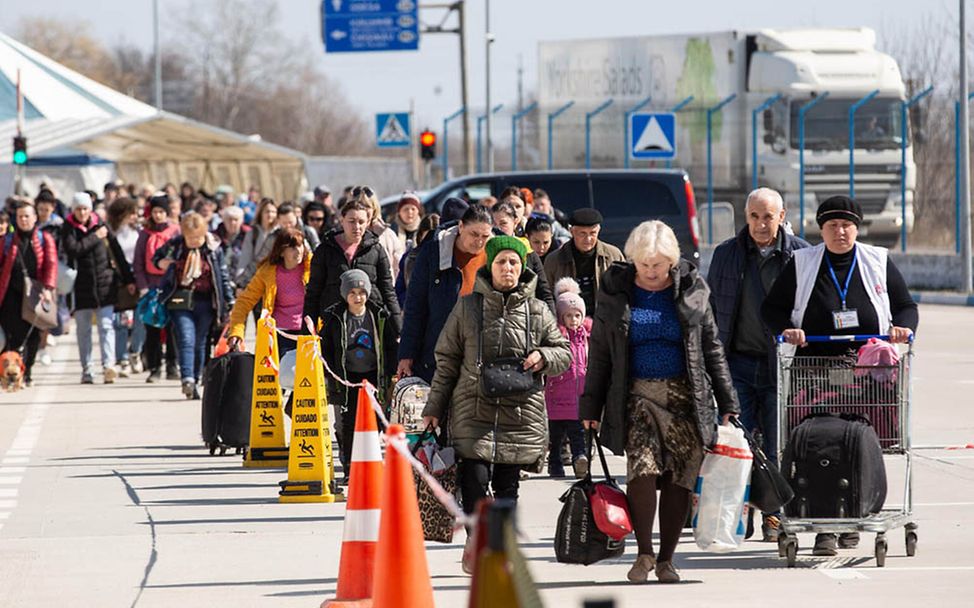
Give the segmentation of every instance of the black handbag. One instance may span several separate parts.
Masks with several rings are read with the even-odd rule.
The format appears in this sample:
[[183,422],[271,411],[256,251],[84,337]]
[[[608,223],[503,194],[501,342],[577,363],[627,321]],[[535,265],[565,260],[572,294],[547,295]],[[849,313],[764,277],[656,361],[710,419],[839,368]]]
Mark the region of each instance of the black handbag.
[[525,358],[515,357],[500,357],[488,362],[483,362],[483,298],[481,294],[475,294],[476,298],[478,349],[477,366],[480,372],[480,379],[482,391],[486,397],[494,399],[522,395],[535,389],[539,386],[538,379],[533,371],[524,369],[523,365],[526,357],[532,351],[530,305],[525,301],[526,324],[525,353]]
[[794,496],[794,492],[787,480],[776,465],[768,459],[751,434],[735,416],[731,422],[738,428],[742,430],[753,454],[749,499],[748,502],[763,513],[775,513],[781,510]]
[[193,297],[194,293],[192,289],[177,289],[170,298],[166,305],[167,309],[171,311],[193,311]]
[[[108,256],[111,267],[113,271],[113,287],[116,293],[116,301],[113,309],[117,312],[133,310],[137,307],[140,297],[138,291],[129,292],[128,287],[124,282],[124,276],[122,272],[121,267],[112,249],[110,240],[106,239],[105,244],[108,251]],[[123,260],[127,265],[127,261]]]

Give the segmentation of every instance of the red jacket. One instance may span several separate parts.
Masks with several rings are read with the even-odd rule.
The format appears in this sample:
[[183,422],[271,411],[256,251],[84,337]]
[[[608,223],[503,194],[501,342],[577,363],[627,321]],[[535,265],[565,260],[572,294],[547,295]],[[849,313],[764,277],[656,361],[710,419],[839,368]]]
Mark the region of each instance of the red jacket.
[[[35,228],[31,236],[30,240],[37,263],[37,267],[32,274],[28,268],[31,277],[40,280],[43,285],[51,290],[55,289],[58,269],[57,250],[54,238]],[[6,295],[14,264],[17,263],[17,255],[22,242],[17,232],[11,232],[0,239],[0,302]]]

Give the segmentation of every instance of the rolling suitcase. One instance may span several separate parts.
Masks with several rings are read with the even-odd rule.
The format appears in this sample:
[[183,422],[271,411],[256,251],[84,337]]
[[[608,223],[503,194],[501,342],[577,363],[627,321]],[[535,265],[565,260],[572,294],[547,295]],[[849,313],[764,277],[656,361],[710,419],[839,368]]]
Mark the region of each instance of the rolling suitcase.
[[202,409],[202,436],[212,455],[219,449],[221,456],[229,446],[235,448],[238,455],[246,447],[249,441],[252,388],[254,368],[254,355],[246,352],[230,352],[222,356],[212,359],[205,368],[203,380]]
[[882,450],[876,432],[865,418],[852,414],[812,414],[792,430],[782,458],[782,471],[796,495],[785,507],[787,516],[801,518],[863,518],[880,511],[886,498],[887,482]]

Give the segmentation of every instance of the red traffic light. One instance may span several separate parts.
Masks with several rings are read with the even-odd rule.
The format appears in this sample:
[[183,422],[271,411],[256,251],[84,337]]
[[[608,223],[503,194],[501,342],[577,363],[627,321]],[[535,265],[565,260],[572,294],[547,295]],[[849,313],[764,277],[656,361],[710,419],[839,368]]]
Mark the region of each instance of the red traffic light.
[[433,131],[425,130],[420,135],[420,154],[421,158],[428,161],[434,159],[436,156],[436,135]]
[[423,131],[420,136],[420,142],[422,146],[435,146],[436,142],[436,134],[430,131]]

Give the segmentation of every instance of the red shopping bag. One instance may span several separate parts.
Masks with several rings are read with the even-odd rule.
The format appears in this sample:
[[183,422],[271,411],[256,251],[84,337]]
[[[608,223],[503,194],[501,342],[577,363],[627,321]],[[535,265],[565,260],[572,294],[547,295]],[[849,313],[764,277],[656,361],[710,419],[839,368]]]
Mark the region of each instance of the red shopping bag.
[[596,444],[605,478],[604,481],[595,482],[589,498],[594,521],[599,530],[614,540],[621,540],[633,531],[627,498],[625,494],[610,476],[602,447],[597,434],[594,430],[590,430],[589,460],[591,461],[591,444]]

